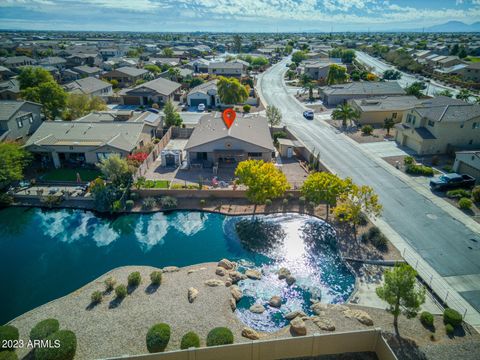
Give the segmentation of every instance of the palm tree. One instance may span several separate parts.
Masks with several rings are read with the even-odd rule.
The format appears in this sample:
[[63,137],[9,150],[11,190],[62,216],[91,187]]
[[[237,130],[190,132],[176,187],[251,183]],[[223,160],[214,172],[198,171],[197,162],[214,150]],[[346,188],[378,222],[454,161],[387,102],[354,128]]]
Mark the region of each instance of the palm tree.
[[465,101],[469,102],[468,101],[471,95],[471,93],[470,91],[466,89],[462,89],[456,96],[456,98]]
[[347,103],[344,104],[336,106],[338,107],[332,112],[332,119],[337,120],[342,120],[342,127],[347,127],[347,123],[348,119],[350,121],[350,125],[352,125],[352,120],[356,119],[359,117],[359,113],[355,110]]
[[305,93],[305,91],[308,91],[309,93],[309,99],[312,100],[313,98],[313,90],[315,87],[314,83],[312,81],[311,77],[305,74],[303,74],[300,79],[300,84],[302,87]]
[[171,80],[178,82],[178,78],[179,78],[181,74],[180,73],[180,69],[172,67],[168,69],[168,73]]

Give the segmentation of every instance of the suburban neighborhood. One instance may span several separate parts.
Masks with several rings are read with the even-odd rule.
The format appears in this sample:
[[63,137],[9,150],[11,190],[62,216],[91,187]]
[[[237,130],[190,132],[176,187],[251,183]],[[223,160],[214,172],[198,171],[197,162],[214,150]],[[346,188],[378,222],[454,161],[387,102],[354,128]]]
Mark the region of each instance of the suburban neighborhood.
[[[477,23],[433,21],[422,29],[390,27],[388,14],[377,24],[363,11],[377,4],[398,12],[396,3],[348,5],[371,22],[341,29],[333,23],[319,30],[303,16],[335,15],[337,0],[303,12],[301,30],[268,29],[230,30],[201,30],[209,22],[167,8],[188,24],[183,31],[147,30],[159,3],[148,1],[133,5],[94,1],[72,7],[85,22],[81,30],[74,30],[69,14],[64,20],[71,28],[51,30],[42,23],[62,9],[62,2],[12,2],[1,6],[6,26],[0,26],[0,271],[5,293],[0,302],[0,360],[29,359],[160,359],[479,359],[480,345],[480,31]],[[124,15],[110,30],[96,30],[81,13]],[[286,24],[309,4],[283,10],[262,1],[242,22],[271,7]],[[21,12],[40,19],[36,26],[6,25]],[[145,30],[118,30],[134,17],[145,21]],[[465,15],[480,10],[478,3],[457,2]]]

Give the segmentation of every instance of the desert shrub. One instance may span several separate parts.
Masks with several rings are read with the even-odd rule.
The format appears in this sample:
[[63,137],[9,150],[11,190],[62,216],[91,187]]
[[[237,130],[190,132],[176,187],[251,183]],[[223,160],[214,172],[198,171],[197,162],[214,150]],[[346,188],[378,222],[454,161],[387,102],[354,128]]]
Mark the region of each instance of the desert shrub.
[[176,198],[169,196],[165,196],[161,198],[160,203],[161,207],[167,209],[169,209],[176,208],[178,203]]
[[137,271],[138,272],[133,272],[129,274],[128,279],[128,286],[136,286],[140,285],[141,281],[141,276],[139,272]]
[[272,137],[273,137],[275,145],[276,144],[278,144],[278,139],[281,138],[288,138],[288,134],[284,131],[277,131],[275,132],[274,132]]
[[358,225],[361,226],[365,226],[367,225],[369,220],[368,221],[368,217],[364,214],[366,213],[363,213],[363,212],[359,214],[359,220]]
[[406,156],[404,159],[404,165],[406,166],[415,164],[415,160],[414,158],[410,156]]
[[231,330],[225,327],[218,327],[213,329],[208,333],[206,342],[208,347],[209,346],[216,346],[221,345],[232,344],[234,340],[233,334]]
[[101,302],[103,298],[103,296],[102,292],[98,291],[94,291],[91,295],[91,302],[95,304]]
[[0,193],[0,205],[4,206],[8,206],[12,204],[13,204],[14,200],[13,196],[10,195],[5,193]]
[[108,292],[112,291],[114,289],[116,282],[116,280],[112,277],[108,277],[104,282],[105,286],[105,290]]
[[194,332],[193,333],[192,331],[187,333],[183,336],[181,340],[181,344],[180,348],[183,349],[187,349],[193,347],[197,348],[200,347],[200,339],[198,335]]
[[462,197],[458,202],[459,208],[463,210],[469,210],[472,206],[473,204],[471,200],[465,197]]
[[47,337],[47,339],[54,343],[57,339],[60,343],[60,347],[57,348],[53,347],[37,348],[34,354],[36,360],[70,360],[74,358],[76,350],[77,344],[76,336],[72,331],[66,330],[61,330],[54,333]]
[[205,199],[201,199],[200,202],[200,206],[202,206],[202,207],[206,205],[206,200]]
[[287,206],[289,202],[290,201],[286,198],[282,200],[282,202],[283,206]]
[[[4,326],[0,326],[0,349],[2,350],[6,350],[3,346],[4,341],[8,341],[10,340],[14,341],[19,339],[19,332],[17,328],[13,326],[9,325],[2,325]],[[9,347],[5,348],[8,349],[12,349]]]
[[373,245],[378,249],[382,251],[384,251],[387,249],[387,245],[388,241],[387,239],[378,227],[374,226],[369,229],[366,233],[362,234],[361,240],[365,242],[369,242]]
[[364,125],[363,127],[362,125],[361,131],[363,135],[370,135],[372,134],[374,129],[373,128],[371,125]]
[[155,285],[160,285],[162,280],[162,272],[160,271],[153,271],[150,275],[151,283]]
[[18,358],[17,354],[13,351],[3,351],[1,352],[0,353],[0,360],[18,360]]
[[471,197],[471,193],[467,190],[463,189],[457,189],[453,190],[447,191],[446,196],[449,198],[469,198]]
[[308,204],[308,205],[311,209],[315,209],[316,205],[316,203],[312,201],[311,200]]
[[444,310],[443,316],[443,320],[445,324],[449,324],[453,326],[454,327],[458,326],[462,324],[462,315],[457,311],[453,309],[449,308],[448,308]]
[[147,209],[151,209],[156,205],[156,201],[155,199],[151,197],[148,197],[144,199],[142,203],[143,208]]
[[150,353],[163,352],[168,344],[170,337],[170,326],[164,323],[160,323],[151,327],[148,332],[146,336],[146,342],[147,348]]
[[268,199],[265,200],[265,205],[269,206],[272,205],[272,200]]
[[112,204],[112,211],[115,212],[119,212],[123,210],[123,206],[121,201],[119,200],[115,200]]
[[169,187],[172,189],[184,189],[184,185],[182,184],[173,184]]
[[431,176],[435,175],[434,174],[433,168],[423,165],[409,164],[411,165],[407,165],[406,170],[407,173],[415,175]]
[[425,311],[420,314],[420,320],[423,325],[427,327],[432,327],[434,322],[434,318],[432,314],[429,312]]
[[287,198],[291,200],[294,199],[295,195],[292,193],[288,193],[287,196]]
[[125,206],[127,210],[131,210],[132,209],[134,205],[134,201],[132,200],[128,200],[125,202]]
[[39,322],[31,329],[30,334],[30,339],[33,340],[43,340],[45,339],[52,334],[58,331],[59,329],[59,324],[58,320],[54,319],[46,319],[44,320]]
[[127,289],[125,285],[121,284],[122,285],[118,285],[115,289],[115,292],[116,296],[118,299],[122,299],[126,297],[127,293]]
[[472,200],[476,203],[480,203],[480,185],[474,187],[471,193]]
[[451,324],[447,324],[445,327],[445,329],[446,333],[450,336],[454,334],[454,328]]
[[130,195],[130,199],[134,201],[138,200],[139,198],[139,194],[136,192],[131,192]]
[[243,111],[246,113],[249,113],[251,109],[251,106],[247,104],[246,103],[243,107]]
[[302,197],[299,197],[299,203],[301,204],[305,204],[306,198],[304,196],[300,196]]

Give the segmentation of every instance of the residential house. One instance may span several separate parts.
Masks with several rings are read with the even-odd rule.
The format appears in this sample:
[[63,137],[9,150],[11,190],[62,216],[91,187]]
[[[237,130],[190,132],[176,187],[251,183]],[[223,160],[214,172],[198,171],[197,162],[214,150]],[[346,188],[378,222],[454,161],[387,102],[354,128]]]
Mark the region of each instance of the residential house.
[[304,66],[304,74],[308,75],[311,79],[316,80],[326,80],[328,76],[329,71],[332,64],[335,64],[344,67],[346,71],[346,66],[333,61],[328,60],[324,61],[306,62]]
[[444,58],[436,62],[436,65],[442,68],[445,68],[453,66],[459,64],[463,63],[462,62],[457,56],[445,56]]
[[476,62],[478,63],[470,63],[465,65],[467,66],[458,69],[456,72],[459,75],[466,81],[475,82],[479,83],[480,81],[480,63]]
[[67,61],[64,58],[60,57],[48,57],[39,60],[38,64],[42,66],[51,66],[56,68],[61,71],[61,70],[65,69]]
[[120,67],[104,74],[104,77],[109,80],[117,80],[120,87],[126,87],[134,85],[139,80],[143,80],[149,72],[147,70],[130,67]]
[[456,156],[455,161],[453,167],[453,171],[457,173],[464,174],[468,174],[476,179],[476,184],[480,184],[480,150],[474,150],[472,151],[464,151],[456,152]]
[[383,125],[386,119],[392,119],[397,123],[401,122],[405,112],[421,102],[422,101],[413,96],[384,96],[382,97],[375,97],[359,99],[353,99],[348,101],[352,108],[358,111],[361,116],[355,121],[361,125],[365,124],[378,125]]
[[201,58],[190,62],[190,63],[187,64],[187,67],[190,67],[196,73],[208,73],[209,67],[209,63],[211,63],[207,60]]
[[35,132],[42,122],[41,110],[42,106],[36,103],[27,101],[16,101],[8,100],[6,101],[0,101],[0,141],[11,140],[19,141],[20,140],[25,140],[30,135]]
[[15,100],[19,98],[21,92],[19,82],[17,79],[12,79],[2,82],[0,82],[0,100]]
[[148,105],[153,103],[162,104],[166,103],[169,100],[174,100],[180,96],[181,84],[162,78],[158,78],[139,85],[131,89],[123,89],[120,93],[123,100],[123,104],[128,105]]
[[3,62],[3,65],[8,68],[10,69],[14,69],[18,68],[22,66],[26,66],[35,65],[36,61],[33,59],[27,56],[15,56],[11,57],[7,57]]
[[476,148],[480,148],[480,105],[467,103],[461,100],[442,96],[431,99],[425,100],[415,106],[406,112],[401,123],[396,125],[396,140],[400,145],[409,147],[420,155],[429,154],[441,154],[461,149]]
[[188,106],[196,107],[201,104],[203,104],[208,108],[215,108],[221,105],[221,101],[218,95],[217,88],[217,80],[213,80],[197,86],[190,90],[190,91],[187,95],[187,102]]
[[256,115],[237,116],[236,120],[230,128],[227,128],[222,117],[222,113],[216,113],[203,116],[195,128],[188,141],[185,148],[190,166],[194,166],[198,164],[205,167],[214,166],[224,167],[235,166],[241,161],[249,159],[261,159],[265,161],[270,161],[274,155],[275,149],[270,133],[267,119],[263,117]]
[[72,55],[71,55],[66,58],[68,67],[73,67],[85,65],[92,66],[99,66],[102,62],[102,57],[97,53],[77,53]]
[[358,99],[383,96],[390,96],[405,95],[405,91],[401,87],[396,81],[390,81],[386,82],[357,82],[319,87],[319,94],[325,105],[334,106],[344,103],[352,99]]
[[14,77],[15,73],[11,71],[11,70],[6,67],[2,66],[0,66],[0,80],[5,80],[10,79],[13,75]]
[[83,66],[78,66],[73,68],[72,70],[78,73],[82,77],[88,76],[95,77],[93,76],[98,76],[102,73],[102,69],[101,69],[97,67],[93,67],[85,65],[81,65]]
[[66,90],[71,93],[83,94],[91,96],[107,97],[113,95],[112,84],[98,79],[93,77],[86,77],[69,83],[64,86]]
[[133,150],[150,142],[152,137],[150,131],[145,127],[143,122],[117,121],[102,121],[79,120],[75,121],[49,121],[42,124],[26,143],[25,148],[40,157],[42,163],[52,165],[57,168],[70,165],[80,166],[84,164],[94,164],[114,154],[124,157],[130,154]]
[[208,68],[208,74],[229,77],[241,77],[245,75],[246,71],[246,65],[236,62],[212,62],[214,63],[209,63]]

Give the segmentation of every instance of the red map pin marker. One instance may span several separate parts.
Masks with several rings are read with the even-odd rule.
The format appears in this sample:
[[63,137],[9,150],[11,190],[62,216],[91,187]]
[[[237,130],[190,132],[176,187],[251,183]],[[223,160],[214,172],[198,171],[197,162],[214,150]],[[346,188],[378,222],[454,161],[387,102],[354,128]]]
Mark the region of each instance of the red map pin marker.
[[236,117],[236,113],[233,109],[229,108],[224,111],[222,116],[225,123],[228,129],[231,127],[234,122]]

